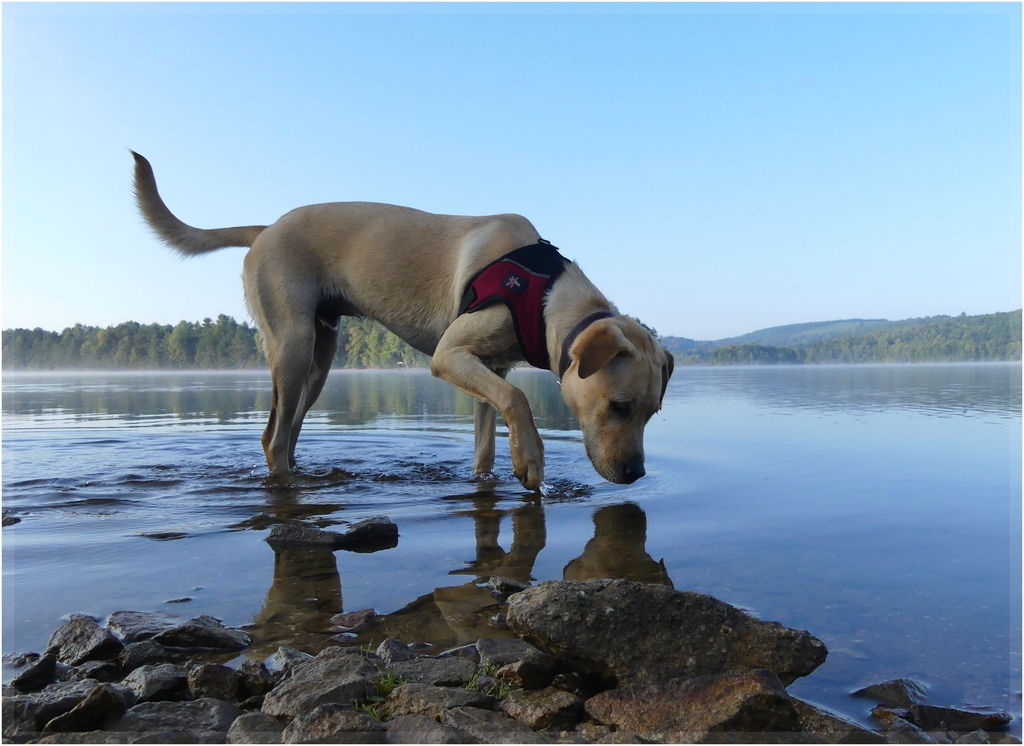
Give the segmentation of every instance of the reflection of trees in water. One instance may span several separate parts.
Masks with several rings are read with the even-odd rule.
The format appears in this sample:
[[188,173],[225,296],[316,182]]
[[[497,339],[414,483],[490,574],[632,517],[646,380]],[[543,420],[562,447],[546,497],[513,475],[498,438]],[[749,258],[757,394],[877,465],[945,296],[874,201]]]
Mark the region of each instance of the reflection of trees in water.
[[671,398],[698,399],[724,396],[749,399],[762,406],[833,411],[877,411],[885,409],[907,409],[928,413],[960,414],[981,412],[1020,416],[1022,404],[1021,363],[988,363],[983,364],[911,365],[878,365],[705,368],[677,368],[670,388]]
[[[19,377],[3,388],[3,412],[9,415],[38,416],[55,410],[87,419],[97,417],[118,417],[127,420],[169,416],[191,421],[202,419],[226,423],[247,417],[260,421],[268,415],[270,403],[270,382],[267,376],[248,374],[173,373],[142,375]],[[472,420],[473,399],[423,371],[334,371],[309,418],[323,417],[330,425],[364,425],[379,417],[437,417],[452,416]],[[526,392],[540,428],[575,429],[579,427],[562,399],[555,378],[546,371],[523,371],[512,374],[512,380]]]
[[[410,642],[430,642],[436,651],[473,642],[480,637],[509,637],[512,633],[492,620],[507,609],[483,584],[493,575],[524,583],[533,581],[532,573],[537,557],[546,545],[546,523],[542,501],[530,495],[512,509],[502,509],[491,485],[480,483],[477,493],[451,498],[469,503],[462,515],[472,516],[476,543],[475,559],[464,568],[450,574],[472,576],[465,584],[436,588],[393,612],[377,618],[348,643],[356,645],[375,645],[388,636]],[[334,554],[326,550],[276,549],[272,585],[249,633],[254,641],[246,655],[262,658],[283,645],[314,653],[332,643],[329,618],[343,610],[341,583]],[[624,578],[673,586],[662,561],[656,562],[646,551],[646,515],[635,503],[603,507],[594,513],[595,533],[578,558],[571,561],[563,572],[565,579]],[[513,534],[507,552],[499,543],[501,521],[510,516]]]

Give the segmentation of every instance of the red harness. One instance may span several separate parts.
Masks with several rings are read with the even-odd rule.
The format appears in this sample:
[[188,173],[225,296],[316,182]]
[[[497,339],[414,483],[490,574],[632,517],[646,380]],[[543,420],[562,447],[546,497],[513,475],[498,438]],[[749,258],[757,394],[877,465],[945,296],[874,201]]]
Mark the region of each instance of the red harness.
[[519,346],[527,362],[537,368],[550,369],[551,364],[546,341],[546,326],[543,313],[544,296],[569,263],[553,246],[542,239],[540,243],[516,249],[488,265],[470,280],[464,293],[459,314],[474,312],[495,302],[503,302],[510,310]]

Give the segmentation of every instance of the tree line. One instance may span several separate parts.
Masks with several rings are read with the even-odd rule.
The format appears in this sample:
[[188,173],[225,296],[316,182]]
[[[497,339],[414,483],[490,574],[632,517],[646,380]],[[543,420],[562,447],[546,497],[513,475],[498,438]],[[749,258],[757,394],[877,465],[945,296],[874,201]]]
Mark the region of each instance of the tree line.
[[[59,332],[37,329],[11,329],[2,331],[2,355],[4,370],[54,370],[69,369],[92,370],[204,370],[265,368],[267,364],[258,329],[222,314],[214,321],[208,318],[198,323],[183,321],[174,326],[155,324],[144,325],[132,321],[104,328],[76,325]],[[430,359],[400,340],[377,323],[365,318],[341,317],[339,328],[339,343],[333,367],[346,368],[369,368],[428,367]]]
[[[214,321],[208,318],[198,323],[183,321],[174,326],[128,322],[104,328],[76,325],[59,332],[38,329],[11,329],[2,331],[2,353],[4,370],[203,370],[263,368],[267,366],[257,328],[222,314]],[[675,363],[711,365],[1021,360],[1021,310],[977,316],[931,317],[918,324],[828,339],[802,346],[782,347],[753,343],[677,352]],[[429,368],[429,357],[417,351],[377,323],[365,318],[341,317],[339,324],[339,344],[334,363],[335,368]]]

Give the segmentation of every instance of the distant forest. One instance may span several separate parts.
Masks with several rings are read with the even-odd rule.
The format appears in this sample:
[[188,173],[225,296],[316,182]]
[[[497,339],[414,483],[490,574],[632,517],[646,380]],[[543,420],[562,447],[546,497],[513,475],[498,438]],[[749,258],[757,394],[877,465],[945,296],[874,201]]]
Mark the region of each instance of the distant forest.
[[[215,322],[209,318],[197,323],[183,321],[174,326],[131,322],[104,328],[76,325],[58,333],[36,329],[15,329],[2,331],[2,357],[4,370],[176,370],[255,369],[267,367],[256,328],[221,314]],[[953,317],[943,316],[890,322],[866,332],[834,336],[805,343],[780,346],[750,342],[743,344],[724,344],[667,337],[663,340],[681,365],[703,365],[971,361],[1021,360],[1021,310],[1005,313]],[[376,322],[342,316],[334,368],[428,368],[429,358],[408,346]],[[845,322],[830,322],[829,328],[840,332],[852,328]]]

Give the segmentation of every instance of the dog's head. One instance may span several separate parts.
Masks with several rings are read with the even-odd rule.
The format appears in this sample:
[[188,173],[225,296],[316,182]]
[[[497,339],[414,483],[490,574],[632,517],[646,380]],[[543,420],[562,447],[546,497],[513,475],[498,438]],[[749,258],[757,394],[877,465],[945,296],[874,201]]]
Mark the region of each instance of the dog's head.
[[617,483],[631,483],[645,475],[643,437],[645,425],[660,408],[669,379],[674,369],[674,360],[651,333],[630,317],[618,316],[595,322],[580,333],[569,350],[570,364],[562,380],[561,389],[564,399],[580,423],[587,454],[595,468],[605,479]]

